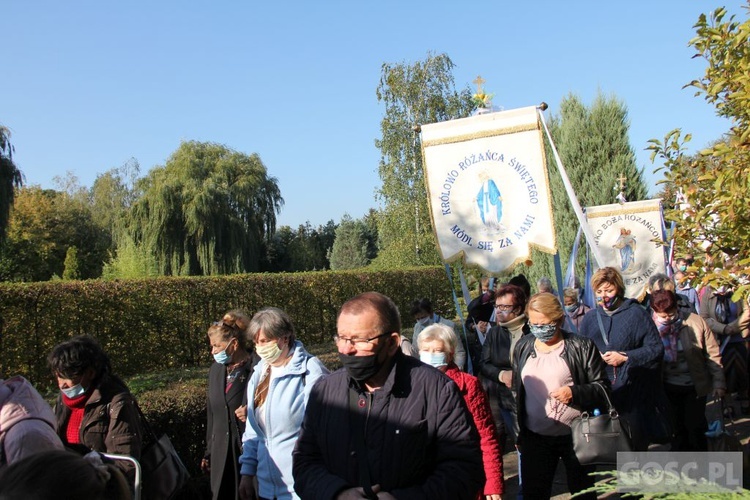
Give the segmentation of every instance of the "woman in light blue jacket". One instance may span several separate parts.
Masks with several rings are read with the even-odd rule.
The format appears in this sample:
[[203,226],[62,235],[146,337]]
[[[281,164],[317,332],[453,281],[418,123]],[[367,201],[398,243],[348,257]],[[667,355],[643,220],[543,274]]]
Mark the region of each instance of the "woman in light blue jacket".
[[[256,366],[247,388],[248,399],[246,428],[243,437],[239,491],[241,500],[270,499],[298,499],[293,488],[292,465],[292,454],[298,435],[311,389],[317,380],[329,372],[324,365],[305,350],[301,342],[295,340],[294,327],[288,315],[280,309],[269,307],[257,312],[249,324],[248,333],[255,342],[255,350],[262,360]],[[257,492],[254,483],[253,477],[257,478]]]

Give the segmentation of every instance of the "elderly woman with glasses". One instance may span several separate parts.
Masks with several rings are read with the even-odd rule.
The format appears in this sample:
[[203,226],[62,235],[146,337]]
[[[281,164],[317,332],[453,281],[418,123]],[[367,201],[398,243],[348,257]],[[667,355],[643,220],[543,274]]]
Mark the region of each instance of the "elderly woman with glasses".
[[526,310],[531,335],[520,338],[515,348],[513,366],[514,380],[517,396],[516,414],[520,431],[517,444],[523,458],[520,464],[522,481],[521,489],[524,498],[550,498],[553,479],[559,460],[565,465],[569,492],[575,493],[593,485],[593,481],[574,453],[570,424],[581,412],[607,408],[607,395],[610,386],[605,369],[605,364],[592,340],[563,331],[565,312],[557,297],[548,293],[539,293],[530,298]]
[[245,427],[244,423],[247,385],[253,368],[260,358],[246,347],[245,330],[249,323],[249,318],[240,311],[231,311],[225,315],[223,320],[212,324],[208,330],[208,336],[214,361],[209,371],[207,403],[206,451],[200,467],[205,472],[209,472],[213,500],[225,499],[234,500],[238,497],[238,488],[240,477],[238,462],[242,447],[242,437]]
[[483,490],[477,497],[488,500],[500,500],[504,489],[502,453],[488,401],[479,380],[475,377],[459,370],[454,361],[458,340],[453,330],[445,325],[441,324],[433,324],[422,330],[418,336],[417,341],[420,357],[423,362],[432,366],[444,373],[455,382],[470,412],[475,425],[479,433],[486,481]]
[[480,365],[480,372],[487,391],[495,422],[498,429],[505,429],[515,443],[516,431],[513,416],[515,408],[515,397],[511,390],[512,384],[512,355],[514,347],[521,337],[528,333],[527,318],[525,312],[527,297],[524,291],[521,287],[513,285],[504,285],[497,291],[495,299],[495,316],[497,323],[489,330],[482,349],[482,355]]
[[[58,434],[68,448],[84,454],[90,451],[131,456],[139,461],[141,455],[143,434],[136,402],[125,383],[111,372],[110,360],[98,342],[92,336],[82,335],[73,337],[57,345],[48,356],[48,363],[60,391],[54,410],[56,417]],[[129,462],[119,461],[119,465],[132,484],[135,476],[135,469]]]
[[[255,314],[249,323],[248,334],[255,342],[256,350],[261,360],[256,366],[247,388],[247,422],[243,439],[243,451],[240,459],[241,475],[239,494],[241,499],[296,499],[292,474],[292,454],[300,429],[310,391],[317,380],[327,374],[328,370],[318,359],[307,352],[300,341],[296,340],[292,321],[286,313],[278,308],[268,307]],[[257,479],[257,492],[253,479]]]

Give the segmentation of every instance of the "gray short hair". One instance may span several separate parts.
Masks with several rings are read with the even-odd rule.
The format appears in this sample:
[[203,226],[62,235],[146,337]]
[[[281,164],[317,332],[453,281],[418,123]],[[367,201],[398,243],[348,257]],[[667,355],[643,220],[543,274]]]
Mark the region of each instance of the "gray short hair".
[[548,292],[552,292],[553,288],[551,280],[547,277],[541,277],[537,282],[537,286],[538,292],[542,292],[543,291]]
[[250,340],[255,342],[261,330],[266,337],[272,340],[276,340],[280,338],[289,338],[290,345],[294,343],[295,339],[295,333],[293,324],[287,313],[280,309],[275,307],[266,307],[255,314],[250,321],[247,331]]
[[438,340],[442,342],[446,351],[452,361],[455,357],[455,353],[458,341],[455,332],[448,326],[440,323],[436,323],[429,326],[420,332],[417,339],[417,348],[420,349],[423,342]]

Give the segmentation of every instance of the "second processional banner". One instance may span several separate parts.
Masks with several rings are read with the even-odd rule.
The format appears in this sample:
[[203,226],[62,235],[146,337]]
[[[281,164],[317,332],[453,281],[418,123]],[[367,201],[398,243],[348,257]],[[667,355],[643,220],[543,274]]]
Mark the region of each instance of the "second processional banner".
[[647,286],[649,277],[656,273],[664,273],[666,268],[665,247],[661,242],[666,238],[663,232],[663,217],[660,199],[654,199],[633,202],[587,207],[586,212],[588,223],[594,235],[595,243],[599,248],[604,261],[601,265],[615,267],[622,275],[626,290],[624,295],[635,298],[641,296]]
[[425,175],[432,220],[442,258],[447,262],[463,256],[466,263],[476,265],[489,272],[502,272],[530,258],[530,246],[548,253],[556,253],[556,242],[551,209],[551,201],[540,122],[537,107],[526,107],[421,126]]

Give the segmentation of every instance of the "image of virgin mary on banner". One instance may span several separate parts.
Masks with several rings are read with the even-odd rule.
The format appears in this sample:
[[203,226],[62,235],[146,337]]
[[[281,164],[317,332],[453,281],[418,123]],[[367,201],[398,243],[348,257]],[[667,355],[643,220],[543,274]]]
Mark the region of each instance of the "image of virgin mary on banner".
[[556,244],[540,120],[535,106],[431,124],[422,125],[421,131],[425,176],[433,225],[442,259],[446,263],[462,257],[466,263],[478,266],[488,272],[502,272],[530,258],[532,246],[548,253],[556,253]]
[[665,241],[661,200],[653,199],[626,203],[587,207],[586,212],[588,223],[594,235],[594,240],[600,251],[604,266],[611,266],[619,270],[623,277],[627,297],[637,298],[644,292],[650,276],[656,273],[664,273],[666,269],[666,247],[658,241]]

